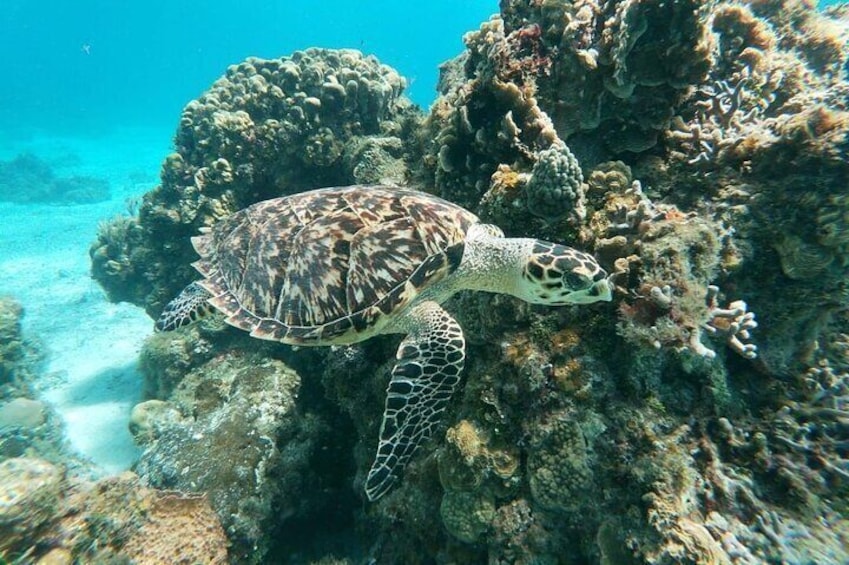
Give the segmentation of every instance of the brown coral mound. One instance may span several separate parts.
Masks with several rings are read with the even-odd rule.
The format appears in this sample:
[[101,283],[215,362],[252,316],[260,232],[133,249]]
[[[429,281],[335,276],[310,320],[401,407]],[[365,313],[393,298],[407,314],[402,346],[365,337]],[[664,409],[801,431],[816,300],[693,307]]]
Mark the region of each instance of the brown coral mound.
[[144,197],[137,218],[119,218],[103,225],[91,249],[93,275],[114,299],[131,301],[143,306],[153,315],[194,276],[189,265],[194,255],[188,240],[202,228],[256,201],[321,186],[371,182],[404,183],[407,174],[408,150],[402,134],[419,120],[418,110],[402,95],[406,82],[395,70],[355,50],[309,49],[283,58],[271,60],[252,58],[233,66],[200,97],[186,105],[175,138],[176,150],[162,163],[161,184]]
[[202,496],[189,496],[178,493],[160,492],[152,496],[143,525],[130,536],[122,549],[122,553],[137,563],[165,563],[179,565],[190,565],[198,563],[217,565],[227,563],[227,541],[216,515]]
[[92,483],[80,477],[65,477],[63,469],[40,459],[18,458],[0,463],[2,512],[0,516],[0,560],[31,563],[50,563],[52,559],[65,559],[60,563],[95,563],[128,561],[141,564],[163,564],[228,563],[227,539],[217,517],[204,496],[154,490],[141,485],[137,477],[130,473]]

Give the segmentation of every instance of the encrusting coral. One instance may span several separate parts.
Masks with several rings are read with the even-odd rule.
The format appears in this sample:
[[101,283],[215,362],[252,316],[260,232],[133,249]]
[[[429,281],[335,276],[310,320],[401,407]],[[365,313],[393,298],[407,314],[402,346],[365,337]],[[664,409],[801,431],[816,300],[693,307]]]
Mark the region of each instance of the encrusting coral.
[[205,497],[156,490],[143,486],[132,473],[93,482],[76,477],[66,477],[63,468],[36,458],[14,458],[0,464],[0,560],[18,563],[100,563],[111,562],[191,564],[198,563],[223,564],[228,562],[227,541],[218,519]]
[[[163,163],[162,185],[146,196],[138,217],[105,226],[93,251],[96,276],[114,297],[131,300],[157,315],[165,300],[191,279],[188,236],[252,201],[324,185],[382,181],[409,182],[463,205],[511,235],[566,240],[594,252],[617,287],[614,304],[581,309],[545,309],[486,294],[458,294],[450,305],[466,332],[468,356],[464,390],[447,414],[447,430],[412,462],[398,489],[366,508],[357,500],[380,421],[388,359],[398,343],[389,337],[319,352],[268,346],[233,335],[214,319],[149,341],[142,356],[149,403],[138,408],[135,428],[146,449],[139,470],[158,485],[208,491],[240,557],[251,542],[269,559],[297,546],[318,558],[343,555],[386,563],[425,559],[444,562],[657,564],[680,563],[847,562],[849,540],[846,435],[849,362],[849,197],[849,119],[847,74],[849,14],[844,7],[821,12],[799,1],[718,2],[504,0],[499,14],[465,36],[466,52],[443,66],[438,97],[424,121],[403,98],[397,73],[354,51],[311,50],[274,61],[249,60],[234,67],[183,114],[175,153]],[[293,542],[274,541],[273,534],[309,519],[333,497],[357,546],[343,549],[314,530]],[[238,478],[210,463],[206,475],[187,464],[211,453],[241,461]],[[271,418],[256,420],[253,405],[270,409]],[[242,495],[251,505],[230,504]]]

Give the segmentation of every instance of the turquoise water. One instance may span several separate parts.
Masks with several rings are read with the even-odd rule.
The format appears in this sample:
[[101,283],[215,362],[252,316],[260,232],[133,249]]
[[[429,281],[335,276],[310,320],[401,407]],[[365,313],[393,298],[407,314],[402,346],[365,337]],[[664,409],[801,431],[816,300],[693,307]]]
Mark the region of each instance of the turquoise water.
[[[797,44],[799,13],[817,13],[804,2],[751,1],[754,17],[733,2],[705,3],[731,20],[705,34],[740,32],[703,62],[695,50],[652,50],[654,38],[604,37],[600,30],[618,17],[613,1],[598,3],[607,18],[582,37],[564,33],[540,45],[540,17],[555,29],[576,16],[555,13],[567,3],[548,0],[329,1],[3,0],[0,23],[0,309],[8,296],[23,307],[22,334],[42,354],[23,384],[5,381],[3,354],[20,339],[0,326],[0,565],[72,546],[79,564],[127,533],[96,512],[84,517],[95,525],[81,538],[24,535],[54,528],[26,523],[10,555],[3,536],[11,494],[8,460],[27,455],[70,465],[88,480],[111,480],[132,469],[157,489],[206,493],[228,533],[232,563],[506,563],[644,563],[701,562],[694,554],[733,563],[847,564],[849,451],[849,359],[847,146],[846,58],[827,64],[849,50],[847,17]],[[153,338],[153,319],[166,299],[155,292],[183,288],[188,267],[169,253],[235,203],[313,188],[372,169],[380,183],[420,183],[446,199],[461,200],[507,232],[555,240],[595,254],[617,286],[614,302],[556,310],[501,298],[451,303],[469,338],[464,390],[397,490],[375,503],[366,500],[362,483],[377,443],[384,392],[398,338],[380,337],[363,346],[308,349],[249,340],[214,320]],[[293,97],[272,127],[241,152],[240,105],[206,99],[190,108],[196,131],[180,123],[182,111],[229,68],[250,57],[276,59],[310,47],[358,49],[399,71],[420,116],[402,103],[381,115],[380,128],[361,127],[368,96],[333,117],[339,98]],[[435,100],[440,65],[463,52],[465,35],[504,6],[512,34],[493,39],[486,72],[460,77],[425,126],[419,120]],[[775,67],[750,74],[733,49],[757,41]],[[122,247],[150,252],[126,258],[127,285],[95,258],[122,259]],[[555,210],[552,203],[587,213],[581,230]],[[634,49],[639,55],[616,68],[608,51]],[[179,417],[159,405],[142,402],[153,397],[181,405]],[[667,2],[631,3],[681,17]],[[675,36],[664,21],[652,29],[661,44]],[[310,135],[298,138],[279,125],[290,118]],[[231,74],[238,87],[250,83],[251,68]],[[177,374],[183,388],[151,392]],[[154,442],[154,425],[163,425],[168,441]],[[90,246],[108,225],[118,234]],[[165,159],[175,151],[188,164],[184,169]],[[154,424],[131,414],[142,403]],[[645,80],[627,84],[639,66]],[[686,65],[705,63],[704,76]],[[645,32],[637,16],[626,23]],[[669,68],[653,61],[668,54]],[[805,353],[798,366],[786,360]]]
[[411,2],[384,0],[357,2],[301,2],[262,0],[197,2],[161,0],[141,2],[116,2],[109,0],[57,1],[5,0],[0,15],[0,58],[5,72],[0,92],[0,131],[26,131],[32,128],[73,133],[94,132],[120,125],[163,125],[173,127],[184,104],[204,91],[229,65],[250,56],[273,58],[312,46],[355,48],[375,55],[383,62],[393,66],[409,80],[408,96],[425,108],[433,99],[438,64],[462,52],[462,33],[474,29],[499,8],[494,0]]

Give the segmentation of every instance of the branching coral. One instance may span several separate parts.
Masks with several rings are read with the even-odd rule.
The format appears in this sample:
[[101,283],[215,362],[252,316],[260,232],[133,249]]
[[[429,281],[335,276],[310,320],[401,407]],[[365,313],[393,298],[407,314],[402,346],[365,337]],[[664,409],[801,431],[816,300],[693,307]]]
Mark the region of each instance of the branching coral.
[[[763,124],[762,117],[764,100],[751,95],[744,99],[744,86],[748,78],[744,76],[732,84],[725,80],[703,87],[699,91],[699,100],[695,103],[697,108],[697,117],[694,123],[686,124],[680,116],[674,120],[668,134],[672,143],[679,142],[684,145],[684,150],[688,157],[686,163],[708,173],[723,160],[734,154],[735,149],[751,135],[768,135],[768,131]],[[749,106],[748,110],[744,110],[744,106]]]
[[[735,300],[724,308],[717,306],[716,299],[720,289],[714,285],[709,285],[707,299],[710,319],[702,327],[713,335],[723,335],[730,348],[740,355],[748,359],[754,359],[757,355],[757,347],[753,344],[743,342],[751,338],[750,331],[757,327],[754,313],[747,311],[747,304],[741,300]],[[708,349],[699,350],[699,346],[704,347],[699,340],[693,337],[695,343],[691,342],[691,345],[696,352],[712,358],[716,354]],[[693,336],[698,335],[694,332]]]
[[849,488],[849,373],[836,372],[826,365],[809,369],[803,381],[807,388],[807,398],[801,401],[791,401],[777,413],[774,435],[776,440],[795,455],[797,472],[808,480],[816,475],[819,468],[824,475],[817,482],[828,480],[836,481],[845,489]]

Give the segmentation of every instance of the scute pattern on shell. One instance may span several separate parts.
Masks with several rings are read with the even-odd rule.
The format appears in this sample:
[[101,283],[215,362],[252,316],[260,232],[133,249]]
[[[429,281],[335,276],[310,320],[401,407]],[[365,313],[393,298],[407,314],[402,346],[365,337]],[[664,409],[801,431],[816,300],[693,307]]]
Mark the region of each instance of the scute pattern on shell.
[[322,189],[257,203],[218,223],[210,232],[192,239],[200,258],[194,265],[205,278],[199,283],[214,296],[210,303],[228,317],[228,322],[259,337],[292,343],[342,342],[373,327],[377,320],[409,302],[423,288],[449,274],[456,265],[456,253],[446,253],[463,243],[467,229],[479,220],[474,214],[435,196],[394,187],[358,186]]

